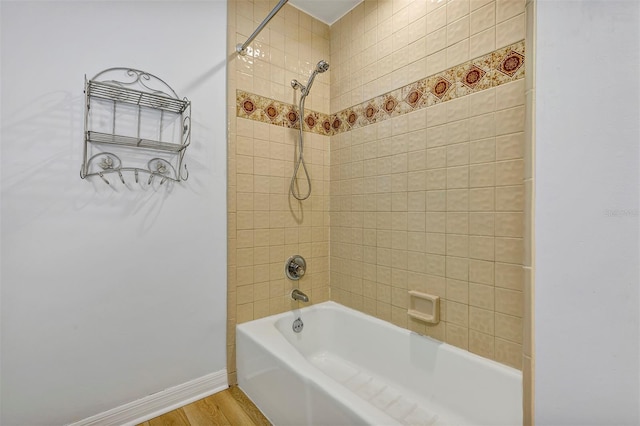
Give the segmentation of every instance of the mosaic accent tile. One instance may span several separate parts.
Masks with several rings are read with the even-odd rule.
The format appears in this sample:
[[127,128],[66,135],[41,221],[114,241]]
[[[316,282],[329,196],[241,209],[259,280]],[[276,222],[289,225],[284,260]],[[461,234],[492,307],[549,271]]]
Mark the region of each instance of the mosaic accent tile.
[[[329,136],[359,128],[420,109],[524,78],[525,45],[523,40],[516,43],[407,85],[376,97],[333,114],[325,114],[306,110],[303,122],[303,130]],[[238,90],[237,95],[237,116],[285,127],[298,129],[300,125],[299,111],[295,105],[287,104]]]
[[[299,129],[300,123],[300,115],[297,106],[284,103],[264,97],[239,90],[236,93],[237,117],[244,118],[294,129]],[[333,134],[329,115],[305,109],[305,116],[303,126],[303,130],[323,135]]]
[[493,86],[496,86],[517,80],[524,77],[525,47],[524,42],[520,42],[493,52],[493,66],[494,70],[493,81]]

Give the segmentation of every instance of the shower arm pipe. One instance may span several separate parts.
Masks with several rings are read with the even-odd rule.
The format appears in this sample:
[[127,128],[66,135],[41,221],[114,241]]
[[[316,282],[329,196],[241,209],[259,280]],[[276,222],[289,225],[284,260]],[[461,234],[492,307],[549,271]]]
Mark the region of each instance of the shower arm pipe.
[[270,21],[278,12],[289,0],[280,0],[279,2],[256,29],[249,37],[247,41],[243,44],[239,43],[236,47],[237,53],[244,56],[247,52],[247,47]]

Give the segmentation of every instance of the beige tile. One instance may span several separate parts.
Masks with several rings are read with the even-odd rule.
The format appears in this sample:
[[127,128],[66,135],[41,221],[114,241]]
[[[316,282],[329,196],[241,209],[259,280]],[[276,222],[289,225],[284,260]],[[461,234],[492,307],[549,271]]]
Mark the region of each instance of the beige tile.
[[445,103],[447,114],[447,122],[452,122],[461,120],[465,119],[469,117],[469,101],[468,97],[460,97],[462,98],[457,98]]
[[[523,104],[515,107],[497,111],[495,114],[495,123],[496,125],[495,130],[497,136],[524,131],[525,112],[524,101]],[[498,94],[496,91],[496,103],[498,104],[504,101],[498,101]]]
[[467,15],[447,25],[447,46],[453,45],[469,37],[469,16]]
[[437,276],[431,275],[426,275],[426,292],[433,295],[443,298],[446,296],[446,282],[444,277]]
[[469,145],[469,163],[474,164],[479,163],[483,163],[492,162],[496,160],[496,138],[489,138],[475,141],[471,141]]
[[427,211],[426,216],[426,232],[433,232],[444,233],[446,229],[446,213],[442,212],[431,212]]
[[459,257],[447,256],[446,259],[446,277],[459,280],[468,280],[468,259]]
[[522,318],[499,313],[495,313],[495,336],[516,343],[522,344],[523,332],[523,322]]
[[524,282],[523,297],[524,301],[523,316],[523,351],[526,356],[534,356],[534,325],[533,280],[533,272],[531,268],[523,268],[524,274]]
[[495,235],[503,237],[523,237],[524,227],[524,217],[523,213],[515,212],[510,213],[495,213]]
[[425,324],[425,334],[428,336],[440,341],[445,342],[446,340],[446,322],[441,322],[436,325],[429,324]]
[[443,212],[447,210],[447,194],[452,191],[427,191],[426,194],[427,212],[439,211],[443,211]]
[[524,175],[525,179],[532,179],[534,176],[534,170],[535,154],[534,150],[535,132],[535,92],[532,90],[527,92],[526,97],[524,135],[524,142],[523,157],[525,162],[524,171]]
[[468,257],[469,253],[469,237],[465,235],[446,234],[446,252],[447,256]]
[[450,23],[466,16],[469,14],[470,10],[469,0],[450,0],[447,2],[446,9],[447,23]]
[[468,327],[469,321],[468,314],[469,308],[467,304],[455,302],[447,299],[446,304],[446,320],[448,324],[455,324],[464,327]]
[[470,33],[472,35],[495,26],[495,3],[490,3],[473,11],[470,15]]
[[[423,191],[427,189],[427,171],[418,171],[416,172],[410,172],[406,174],[407,186],[405,190],[410,191]],[[378,182],[378,192],[389,192],[393,189],[393,177],[386,176],[384,177],[379,177]],[[404,179],[404,175],[402,176],[396,176],[396,180],[397,178]]]
[[469,351],[473,353],[477,354],[486,358],[493,359],[494,357],[494,343],[495,339],[492,335],[483,333],[475,330],[469,330]]
[[393,306],[401,308],[406,312],[408,305],[408,294],[406,288],[392,287],[391,298],[391,302]]
[[426,193],[423,191],[416,191],[412,192],[407,192],[407,207],[408,211],[425,211],[426,207]]
[[469,57],[472,59],[477,58],[494,51],[495,49],[495,32],[496,34],[495,27],[491,27],[485,30],[484,30],[472,35],[469,39]]
[[446,232],[452,234],[469,234],[469,214],[466,212],[448,212],[446,215]]
[[501,22],[520,14],[524,12],[525,8],[525,0],[501,0],[496,2],[496,21]]
[[495,4],[495,0],[470,0],[470,11],[472,12],[488,4]]
[[427,56],[427,75],[433,75],[439,72],[444,71],[447,67],[447,49],[443,49],[439,51]]
[[524,164],[523,160],[511,160],[507,161],[496,162],[496,186],[519,185],[523,184],[524,172]]
[[446,267],[445,256],[430,254],[426,254],[426,263],[424,266],[424,270],[416,271],[417,272],[424,272],[428,274],[433,276],[444,277],[446,272]]
[[448,116],[447,103],[440,103],[427,108],[427,121],[426,123],[428,129],[429,128],[442,125],[446,123]]
[[460,42],[448,47],[447,50],[447,67],[454,67],[459,65],[463,65],[463,63],[468,61],[470,58],[469,38],[465,38]]
[[488,89],[472,94],[468,96],[469,100],[469,115],[474,116],[494,112],[495,110],[495,89],[491,88],[493,89]]
[[496,287],[495,292],[495,308],[497,312],[519,317],[523,317],[523,304],[524,306],[523,293],[520,291],[515,291]]
[[497,127],[495,114],[492,112],[485,114],[479,115],[472,117],[469,121],[469,129],[470,127],[469,136],[470,140],[486,139],[487,138],[494,137],[496,133],[496,127]]
[[449,170],[442,168],[444,169],[438,169],[430,170],[426,171],[426,190],[441,190],[447,188],[447,171]]
[[498,187],[495,189],[496,195],[496,211],[514,211],[521,212],[524,208],[524,185],[517,185],[513,186]]
[[484,163],[469,166],[469,185],[471,188],[486,187],[490,187],[495,186],[496,177],[496,167],[495,163]]
[[447,23],[447,11],[445,5],[427,13],[426,18],[426,26],[428,34],[432,32],[441,28],[445,27]]
[[495,213],[485,212],[470,212],[469,215],[469,235],[476,235],[493,236],[495,232]]
[[247,303],[245,304],[238,304],[236,310],[236,320],[238,324],[253,320],[254,319],[253,312],[253,303]]
[[494,247],[495,241],[494,237],[488,236],[469,236],[469,257],[473,259],[485,260],[490,261],[494,260]]
[[[469,190],[465,189],[450,189],[446,191],[446,211],[454,212],[456,211],[461,212],[468,211],[470,203],[469,200]],[[429,203],[427,203],[427,207],[429,208]]]
[[489,310],[493,310],[495,305],[494,300],[494,287],[486,285],[473,283],[469,283],[469,305]]
[[468,304],[468,282],[450,279],[446,279],[446,298],[448,301],[452,301],[464,304]]
[[496,48],[500,48],[524,39],[525,35],[525,19],[524,12],[512,18],[499,23],[496,26]]
[[470,129],[469,124],[470,120],[464,119],[449,123],[445,126],[446,130],[445,144],[453,144],[465,142],[469,141]]
[[490,285],[494,285],[494,262],[490,261],[474,259],[469,259],[469,281],[479,283]]
[[412,151],[408,158],[407,165],[407,169],[409,172],[416,171],[421,171],[426,169],[426,162],[427,154],[425,148],[420,150]]
[[427,35],[426,40],[426,54],[429,55],[442,50],[446,48],[447,44],[447,31],[446,26]]
[[453,167],[447,168],[447,175],[446,179],[447,189],[469,188],[469,167],[465,166],[461,166],[459,167]]
[[396,307],[398,306],[391,306],[391,323],[400,327],[407,328],[408,326],[408,321],[409,317],[408,317],[406,308]]
[[468,207],[470,212],[483,211],[494,211],[495,199],[495,188],[475,188],[469,190],[469,203]]
[[446,147],[446,154],[447,158],[446,163],[447,167],[461,166],[469,164],[470,151],[470,147],[469,143],[462,143],[454,145]]
[[495,286],[513,290],[523,291],[523,282],[524,284],[523,270],[522,266],[518,264],[496,263],[495,266]]
[[524,140],[524,133],[520,132],[501,136],[496,138],[496,160],[506,160],[523,158]]
[[517,107],[525,104],[525,95],[524,80],[520,79],[513,82],[507,83],[496,87],[496,109],[500,110]]
[[473,306],[469,306],[469,325],[470,329],[478,331],[490,335],[494,335],[495,331],[495,313],[491,310],[484,309]]
[[443,168],[446,167],[446,147],[437,148],[427,149],[427,159],[426,168],[429,169]]
[[[537,3],[534,1],[528,1],[526,5],[525,18],[526,19],[525,42],[528,58],[535,58],[536,51],[536,27],[535,20]],[[525,85],[526,91],[530,91],[534,89],[535,75],[535,59],[534,60],[525,61]]]
[[496,237],[495,242],[495,260],[498,262],[522,264],[523,259],[523,242],[522,238],[512,238]]
[[452,323],[446,322],[446,342],[454,346],[467,350],[469,337],[468,336],[468,328],[456,325]]
[[523,358],[522,351],[522,345],[498,338],[495,338],[495,358],[497,361],[521,370]]

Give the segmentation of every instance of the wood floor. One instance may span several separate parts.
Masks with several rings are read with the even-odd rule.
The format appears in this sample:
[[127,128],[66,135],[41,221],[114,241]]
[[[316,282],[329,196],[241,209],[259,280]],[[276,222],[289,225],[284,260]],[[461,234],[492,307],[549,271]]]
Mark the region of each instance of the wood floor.
[[271,426],[271,424],[251,401],[236,385],[228,389],[177,409],[143,423],[137,426],[254,426]]

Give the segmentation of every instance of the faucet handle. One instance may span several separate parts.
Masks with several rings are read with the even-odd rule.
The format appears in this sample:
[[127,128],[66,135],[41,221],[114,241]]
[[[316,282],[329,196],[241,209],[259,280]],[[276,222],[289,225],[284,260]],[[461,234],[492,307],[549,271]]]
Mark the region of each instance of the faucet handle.
[[302,256],[298,255],[293,255],[295,256],[290,257],[285,264],[285,273],[288,278],[294,280],[298,280],[305,274],[306,270],[306,262]]
[[305,268],[301,265],[294,263],[293,262],[290,266],[291,272],[296,274],[301,277],[303,276],[305,272]]

